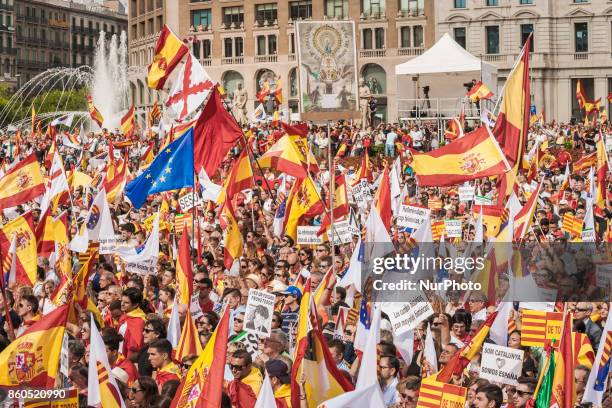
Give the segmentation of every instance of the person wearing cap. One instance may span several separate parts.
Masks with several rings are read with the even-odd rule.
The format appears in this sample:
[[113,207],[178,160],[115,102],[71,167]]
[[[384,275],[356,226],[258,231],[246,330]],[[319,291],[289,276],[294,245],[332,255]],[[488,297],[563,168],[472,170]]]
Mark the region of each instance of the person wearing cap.
[[289,370],[287,365],[282,360],[274,359],[266,362],[265,367],[270,379],[271,386],[274,392],[274,396],[278,406],[286,406],[291,408],[291,392]]
[[301,295],[301,291],[295,286],[290,286],[282,293],[284,296],[284,306],[282,312],[283,322],[281,328],[286,334],[291,334],[291,329],[297,327],[297,322],[299,318],[299,311]]

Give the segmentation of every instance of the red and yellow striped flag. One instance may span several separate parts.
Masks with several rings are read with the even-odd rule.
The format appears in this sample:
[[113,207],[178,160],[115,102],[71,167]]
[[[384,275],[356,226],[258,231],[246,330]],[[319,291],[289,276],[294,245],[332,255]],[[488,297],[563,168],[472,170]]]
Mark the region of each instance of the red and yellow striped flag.
[[187,213],[185,214],[176,214],[174,222],[174,231],[176,236],[181,235],[186,227],[189,234],[191,234],[193,227],[192,222],[193,218],[191,213]]
[[45,193],[45,184],[37,158],[35,153],[33,153],[19,162],[4,175],[0,180],[0,209],[13,207],[34,199]]
[[54,388],[55,380],[59,370],[61,351],[67,317],[67,311],[70,305],[66,304],[45,315],[28,329],[19,337],[8,345],[0,354],[0,386],[14,388],[18,387],[39,388]]
[[168,77],[184,56],[189,52],[188,48],[172,31],[167,25],[164,25],[155,46],[155,52],[152,63],[148,66],[147,83],[150,88],[157,89],[162,89]]
[[120,124],[120,129],[122,134],[127,137],[130,137],[133,133],[135,129],[135,108],[133,104],[121,119]]
[[229,176],[226,180],[217,200],[217,204],[222,205],[228,197],[231,200],[234,196],[236,194],[243,190],[248,189],[252,187],[254,178],[253,171],[247,149],[243,149],[239,156],[233,164]]
[[243,249],[243,241],[241,233],[235,217],[232,205],[231,200],[227,200],[225,206],[223,207],[222,220],[222,226],[225,231],[224,248],[224,264],[227,269],[230,269],[236,259],[242,255]]
[[595,359],[595,355],[590,341],[587,335],[583,333],[573,332],[572,333],[573,366],[583,365],[591,369],[593,365]]
[[578,219],[576,216],[568,212],[563,215],[562,221],[562,225],[561,230],[573,236],[581,236],[582,232],[583,220]]
[[607,191],[606,187],[607,175],[609,168],[606,147],[603,140],[604,136],[601,132],[597,145],[597,156],[596,179],[597,187],[595,200],[595,204],[601,215],[603,215],[603,211],[606,206],[606,197]]
[[569,311],[563,318],[562,332],[560,337],[559,348],[557,355],[555,369],[552,384],[552,391],[550,399],[550,407],[568,408],[573,408],[575,403],[576,397],[575,389],[572,350],[572,319]]
[[521,319],[522,324],[521,329],[521,346],[541,347],[550,346],[553,340],[559,340],[561,332],[561,327],[563,320],[563,313],[555,312],[550,312],[535,310],[522,310]]
[[181,333],[180,339],[176,349],[175,358],[177,361],[181,361],[185,357],[189,355],[200,355],[203,349],[200,341],[198,331],[190,312],[188,310]]
[[69,242],[68,233],[68,212],[64,211],[55,218],[51,214],[52,207],[49,207],[39,222],[36,227],[35,233],[38,251],[38,255],[43,256],[48,256],[55,251],[55,243],[65,245]]
[[434,241],[438,241],[440,240],[443,233],[445,233],[445,222],[443,221],[436,221],[431,223],[431,227],[432,235]]
[[92,96],[88,95],[87,98],[88,111],[91,118],[101,129],[104,121],[104,118],[98,109],[94,105]]
[[596,166],[597,162],[597,151],[590,154],[585,156],[584,156],[574,163],[572,169],[574,173],[587,170],[591,167]]
[[285,212],[285,233],[295,240],[297,239],[297,228],[301,221],[307,218],[311,218],[324,213],[324,205],[319,196],[312,179],[309,177],[304,179],[298,179],[293,186],[287,199],[287,204]]
[[176,263],[176,274],[178,303],[184,305],[190,305],[191,296],[193,291],[193,271],[191,253],[191,249],[187,232],[183,229],[180,241],[179,242],[178,255]]

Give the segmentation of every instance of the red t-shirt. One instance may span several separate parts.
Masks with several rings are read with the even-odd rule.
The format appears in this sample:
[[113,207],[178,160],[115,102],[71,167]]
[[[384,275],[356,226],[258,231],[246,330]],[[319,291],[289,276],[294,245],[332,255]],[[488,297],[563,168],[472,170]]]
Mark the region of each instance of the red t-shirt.
[[202,311],[204,313],[213,311],[214,303],[213,301],[209,299],[207,302],[203,302],[199,300],[200,307]]

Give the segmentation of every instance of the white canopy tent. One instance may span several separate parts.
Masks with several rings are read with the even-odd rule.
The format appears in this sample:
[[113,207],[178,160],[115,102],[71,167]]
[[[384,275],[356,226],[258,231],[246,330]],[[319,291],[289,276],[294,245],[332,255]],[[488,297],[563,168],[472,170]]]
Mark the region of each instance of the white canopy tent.
[[458,106],[453,106],[468,92],[464,85],[472,81],[472,79],[480,80],[497,95],[497,67],[481,60],[470,53],[458,44],[447,32],[430,48],[421,55],[401,64],[396,65],[395,70],[397,81],[398,108],[400,112],[399,117],[406,116],[401,110],[410,108],[419,102],[413,100],[425,98],[423,88],[429,85],[429,97],[432,101],[431,105],[437,105],[441,114],[445,116],[454,116]]

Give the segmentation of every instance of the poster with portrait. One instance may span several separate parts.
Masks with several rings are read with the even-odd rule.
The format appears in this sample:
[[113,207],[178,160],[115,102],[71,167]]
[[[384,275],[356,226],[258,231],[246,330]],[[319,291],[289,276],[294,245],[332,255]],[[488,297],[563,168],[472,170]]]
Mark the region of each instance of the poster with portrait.
[[269,337],[271,332],[271,327],[274,309],[275,295],[264,291],[254,289],[250,289],[245,314],[245,330],[250,332],[259,334],[263,337]]
[[354,112],[358,111],[358,89],[354,21],[301,21],[296,23],[299,75],[299,89],[302,115],[323,119],[343,114],[349,116]]

